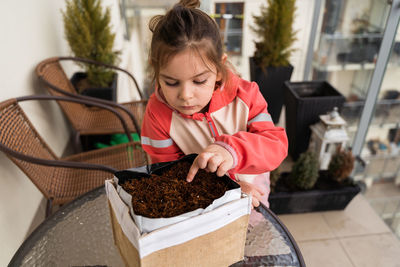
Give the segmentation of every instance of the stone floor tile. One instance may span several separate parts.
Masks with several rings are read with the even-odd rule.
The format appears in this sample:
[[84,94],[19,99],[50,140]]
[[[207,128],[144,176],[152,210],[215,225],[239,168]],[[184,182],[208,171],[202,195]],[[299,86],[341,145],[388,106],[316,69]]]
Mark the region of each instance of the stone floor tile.
[[307,241],[298,242],[298,244],[302,253],[306,266],[309,267],[354,267],[354,266],[346,254],[340,243],[338,239],[328,239],[330,240]]
[[389,228],[381,219],[370,205],[363,195],[358,194],[343,211],[337,211],[323,212],[322,215],[325,218],[326,222],[330,228],[337,237],[344,237],[371,234],[386,233],[391,232]]
[[390,233],[386,233],[384,234],[369,235],[363,236],[342,238],[340,241],[344,249],[351,260],[356,267],[375,267],[379,266],[392,267],[400,267],[400,242],[394,234]]
[[333,233],[324,219],[321,213],[300,213],[302,214],[279,215],[279,217],[287,228],[293,236],[297,242],[301,241],[314,240],[327,239],[335,237]]

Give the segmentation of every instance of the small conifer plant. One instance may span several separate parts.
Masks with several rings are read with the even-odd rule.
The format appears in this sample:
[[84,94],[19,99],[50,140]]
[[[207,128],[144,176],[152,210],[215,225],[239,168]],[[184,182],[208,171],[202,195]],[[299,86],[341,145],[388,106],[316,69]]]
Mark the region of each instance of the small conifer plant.
[[335,153],[332,157],[328,167],[328,172],[330,177],[334,180],[340,183],[344,182],[347,179],[351,173],[353,169],[354,165],[354,157],[352,154],[351,150],[343,149],[342,150],[339,146]]
[[315,153],[311,151],[306,151],[301,154],[298,159],[294,164],[291,171],[290,176],[291,181],[297,188],[306,190],[313,188],[319,176],[319,164],[318,159]]
[[258,16],[253,16],[255,25],[252,29],[258,36],[259,40],[254,42],[256,49],[254,55],[254,60],[257,65],[262,68],[268,67],[289,66],[289,59],[294,49],[291,47],[296,39],[296,33],[293,29],[292,25],[293,25],[295,9],[295,0],[267,0],[268,4],[268,7],[262,6],[261,9],[261,14]]
[[275,191],[275,187],[278,181],[281,177],[281,172],[279,167],[270,172],[270,186],[271,192],[273,192]]
[[[106,8],[104,12],[100,0],[67,0],[65,12],[62,12],[64,23],[65,36],[73,54],[77,57],[89,59],[111,65],[115,64],[118,59],[119,52],[113,50],[115,35],[111,30],[110,21],[111,17],[109,8]],[[98,87],[107,87],[113,81],[114,72],[105,69],[91,64],[82,64],[88,76],[88,82],[91,86]]]

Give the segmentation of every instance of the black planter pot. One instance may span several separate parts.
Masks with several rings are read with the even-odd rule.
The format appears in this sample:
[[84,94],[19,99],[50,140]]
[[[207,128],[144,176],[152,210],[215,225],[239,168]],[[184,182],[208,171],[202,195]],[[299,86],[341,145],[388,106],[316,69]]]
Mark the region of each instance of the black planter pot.
[[[271,193],[269,197],[270,209],[276,214],[286,214],[299,213],[338,210],[343,210],[350,202],[361,190],[360,186],[356,183],[350,182],[344,185],[339,184],[333,181],[329,181],[325,183],[318,180],[315,189],[303,191],[285,192],[280,191]],[[282,173],[282,176],[288,176],[290,173]],[[325,184],[325,186],[321,186],[320,184]]]
[[[79,94],[83,95],[93,97],[116,102],[117,100],[116,91],[117,93],[117,73],[115,73],[114,78],[110,86],[106,88],[87,88]],[[82,146],[82,151],[88,151],[98,149],[97,144],[102,143],[108,144],[111,139],[111,135],[81,135],[80,138]],[[82,80],[87,78],[87,74],[82,72],[77,72],[73,74],[70,80],[75,89],[77,88],[77,84]],[[75,90],[79,93],[77,89]]]
[[268,111],[270,114],[274,123],[278,123],[284,101],[283,85],[285,81],[289,81],[291,77],[293,70],[293,65],[278,67],[268,67],[264,70],[256,65],[253,58],[250,56],[250,71],[251,81],[255,81],[258,85],[262,94],[266,100],[268,104]]
[[[81,94],[87,96],[94,97],[106,100],[108,100],[116,102],[117,82],[117,75],[115,72],[114,77],[114,78],[110,86],[111,87],[101,88],[88,88],[82,91]],[[87,78],[87,74],[82,72],[77,72],[75,73],[74,73],[70,80],[74,87],[77,88],[77,86],[78,82],[86,78]]]
[[332,111],[335,106],[341,109],[345,101],[345,97],[327,82],[323,81],[293,82],[286,81],[284,85],[286,120],[286,130],[289,142],[289,153],[294,160],[296,160],[302,152],[306,151],[308,147],[311,134],[310,125],[317,123],[319,120],[319,115]]

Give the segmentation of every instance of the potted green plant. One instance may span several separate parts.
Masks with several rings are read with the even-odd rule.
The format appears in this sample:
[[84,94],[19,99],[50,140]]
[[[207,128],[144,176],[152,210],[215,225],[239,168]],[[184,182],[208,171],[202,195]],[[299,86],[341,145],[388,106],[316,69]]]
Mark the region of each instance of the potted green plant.
[[344,209],[353,198],[359,193],[361,189],[359,185],[349,178],[354,165],[354,158],[350,151],[338,150],[333,156],[327,171],[320,171],[318,159],[315,153],[310,151],[302,153],[293,166],[291,172],[283,172],[272,188],[269,198],[270,208],[275,214],[284,214],[308,212],[336,210]]
[[313,151],[308,151],[300,155],[299,159],[297,160],[293,166],[292,171],[289,177],[294,186],[298,188],[303,190],[307,190],[313,188],[318,178],[318,172],[319,168],[318,157]]
[[270,172],[270,186],[271,192],[274,192],[276,184],[277,184],[279,179],[280,179],[281,175],[281,171],[280,167],[279,167],[275,169]]
[[[110,7],[103,10],[100,0],[68,0],[66,3],[66,9],[62,12],[64,24],[65,37],[75,57],[83,58],[107,64],[114,65],[118,60],[119,52],[114,50],[114,45],[115,35],[111,29],[111,22]],[[106,68],[91,64],[80,64],[84,69],[85,73],[75,73],[71,79],[71,81],[80,94],[116,101],[116,86],[117,77],[116,73]]]
[[267,0],[268,6],[262,6],[260,16],[253,16],[255,24],[251,29],[257,34],[258,39],[255,43],[255,51],[253,57],[250,57],[250,72],[251,80],[256,82],[259,86],[261,92],[268,103],[268,110],[275,124],[278,122],[283,104],[283,82],[289,80],[293,71],[293,67],[289,61],[291,55],[294,50],[292,46],[296,39],[295,32],[292,27],[294,19],[295,7],[295,0]]

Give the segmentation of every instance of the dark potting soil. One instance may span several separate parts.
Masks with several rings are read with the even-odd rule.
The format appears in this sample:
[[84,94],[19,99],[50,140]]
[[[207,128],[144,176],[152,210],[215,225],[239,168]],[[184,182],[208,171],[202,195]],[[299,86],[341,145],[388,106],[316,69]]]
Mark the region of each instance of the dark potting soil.
[[[319,171],[319,177],[316,183],[313,188],[308,190],[330,190],[341,189],[348,186],[352,185],[352,181],[349,179],[343,182],[344,183],[339,183],[330,178],[327,171]],[[306,190],[297,188],[290,180],[290,173],[286,172],[284,172],[283,174],[282,172],[280,179],[278,180],[274,189],[274,192],[289,192],[308,191]]]
[[191,183],[187,182],[186,177],[191,165],[190,162],[181,161],[177,163],[160,175],[153,174],[149,177],[137,179],[132,179],[122,184],[123,189],[132,195],[132,204],[134,212],[139,215],[152,218],[166,218],[175,216],[201,208],[205,208],[209,205],[216,199],[222,196],[229,188],[227,184],[219,177],[214,173],[209,173],[204,170],[200,169]]

